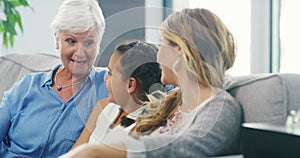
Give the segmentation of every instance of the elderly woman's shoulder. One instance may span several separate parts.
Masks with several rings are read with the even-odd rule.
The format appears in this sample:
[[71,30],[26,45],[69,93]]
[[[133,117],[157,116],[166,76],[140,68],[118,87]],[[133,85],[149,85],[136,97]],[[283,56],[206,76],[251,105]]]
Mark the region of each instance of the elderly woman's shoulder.
[[108,68],[106,67],[95,67],[95,70],[98,72],[108,71]]
[[95,72],[95,77],[100,79],[100,78],[104,79],[104,78],[108,72],[108,68],[106,67],[96,67],[94,68]]

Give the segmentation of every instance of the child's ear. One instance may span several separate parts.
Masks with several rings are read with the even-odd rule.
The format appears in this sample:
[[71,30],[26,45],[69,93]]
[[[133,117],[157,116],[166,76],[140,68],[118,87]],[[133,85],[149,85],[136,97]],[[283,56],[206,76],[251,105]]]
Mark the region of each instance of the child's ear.
[[135,78],[131,77],[130,77],[128,81],[128,92],[129,94],[134,93],[135,89],[136,91],[137,85],[137,80]]

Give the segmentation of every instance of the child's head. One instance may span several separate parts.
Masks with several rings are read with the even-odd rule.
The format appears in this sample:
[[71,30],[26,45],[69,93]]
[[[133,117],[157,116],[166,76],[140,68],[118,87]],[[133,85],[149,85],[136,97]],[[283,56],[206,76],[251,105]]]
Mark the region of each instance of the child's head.
[[126,44],[121,44],[116,47],[115,50],[110,59],[108,67],[109,68],[109,72],[105,80],[108,88],[110,92],[109,96],[111,101],[121,105],[128,103],[128,99],[132,99],[135,103],[140,104],[148,100],[147,94],[162,88],[160,80],[161,76],[161,71],[159,65],[156,61],[156,55],[158,50],[156,46],[152,44],[138,41],[136,41]]

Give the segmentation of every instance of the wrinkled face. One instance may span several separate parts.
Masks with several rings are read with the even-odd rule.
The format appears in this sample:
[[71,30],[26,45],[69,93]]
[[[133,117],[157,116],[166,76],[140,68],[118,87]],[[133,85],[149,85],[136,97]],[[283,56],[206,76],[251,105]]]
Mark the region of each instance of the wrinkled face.
[[160,45],[161,45],[158,51],[157,56],[157,62],[160,64],[162,72],[161,81],[162,83],[166,85],[170,84],[175,86],[179,86],[178,83],[177,77],[176,76],[172,70],[174,62],[176,62],[176,49],[172,46],[171,46],[167,40],[163,38],[162,40],[161,38]]
[[59,35],[57,38],[57,43],[59,48],[61,60],[64,67],[74,75],[82,76],[83,75],[87,75],[90,71],[92,66],[93,66],[99,47],[99,42],[96,29],[90,29],[90,30],[80,33],[73,33],[66,31],[60,31]]
[[109,71],[106,77],[105,78],[105,82],[108,88],[109,92],[109,100],[112,102],[116,103],[121,106],[125,104],[124,102],[124,98],[128,98],[129,97],[127,91],[127,84],[125,80],[123,78],[121,73],[116,67],[117,63],[120,58],[120,54],[118,52],[114,52],[116,53],[113,53],[110,59],[108,66]]

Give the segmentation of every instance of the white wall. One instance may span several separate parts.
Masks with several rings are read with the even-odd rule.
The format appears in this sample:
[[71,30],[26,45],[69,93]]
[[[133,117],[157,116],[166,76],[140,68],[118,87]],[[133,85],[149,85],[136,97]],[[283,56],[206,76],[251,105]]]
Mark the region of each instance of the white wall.
[[[251,53],[250,55],[251,49],[251,45],[250,41],[251,37],[251,3],[253,0],[242,0],[244,1],[236,0],[228,0],[224,1],[214,0],[189,0],[187,1],[182,1],[181,0],[179,4],[175,4],[180,1],[173,1],[175,7],[179,10],[187,6],[191,8],[196,8],[196,7],[209,9],[217,15],[221,19],[231,32],[236,40],[237,48],[237,56],[234,64],[232,68],[227,71],[226,73],[232,76],[247,75],[251,73]],[[262,0],[254,0],[256,1],[260,1]],[[260,53],[262,51],[256,51]],[[260,42],[261,40],[256,41]]]
[[23,27],[23,34],[17,25],[17,30],[18,34],[15,38],[15,42],[13,48],[9,48],[7,49],[2,46],[2,34],[0,37],[0,55],[4,55],[10,53],[41,53],[56,54],[58,55],[54,47],[53,33],[50,27],[50,24],[56,13],[61,3],[61,0],[28,0],[28,2],[33,9],[33,10],[28,8],[20,7],[19,11],[21,15]]
[[[160,37],[159,33],[159,29],[160,25],[163,20],[163,1],[161,0],[145,0],[145,40],[146,41],[154,43],[159,43]],[[154,17],[156,18],[153,18]]]

